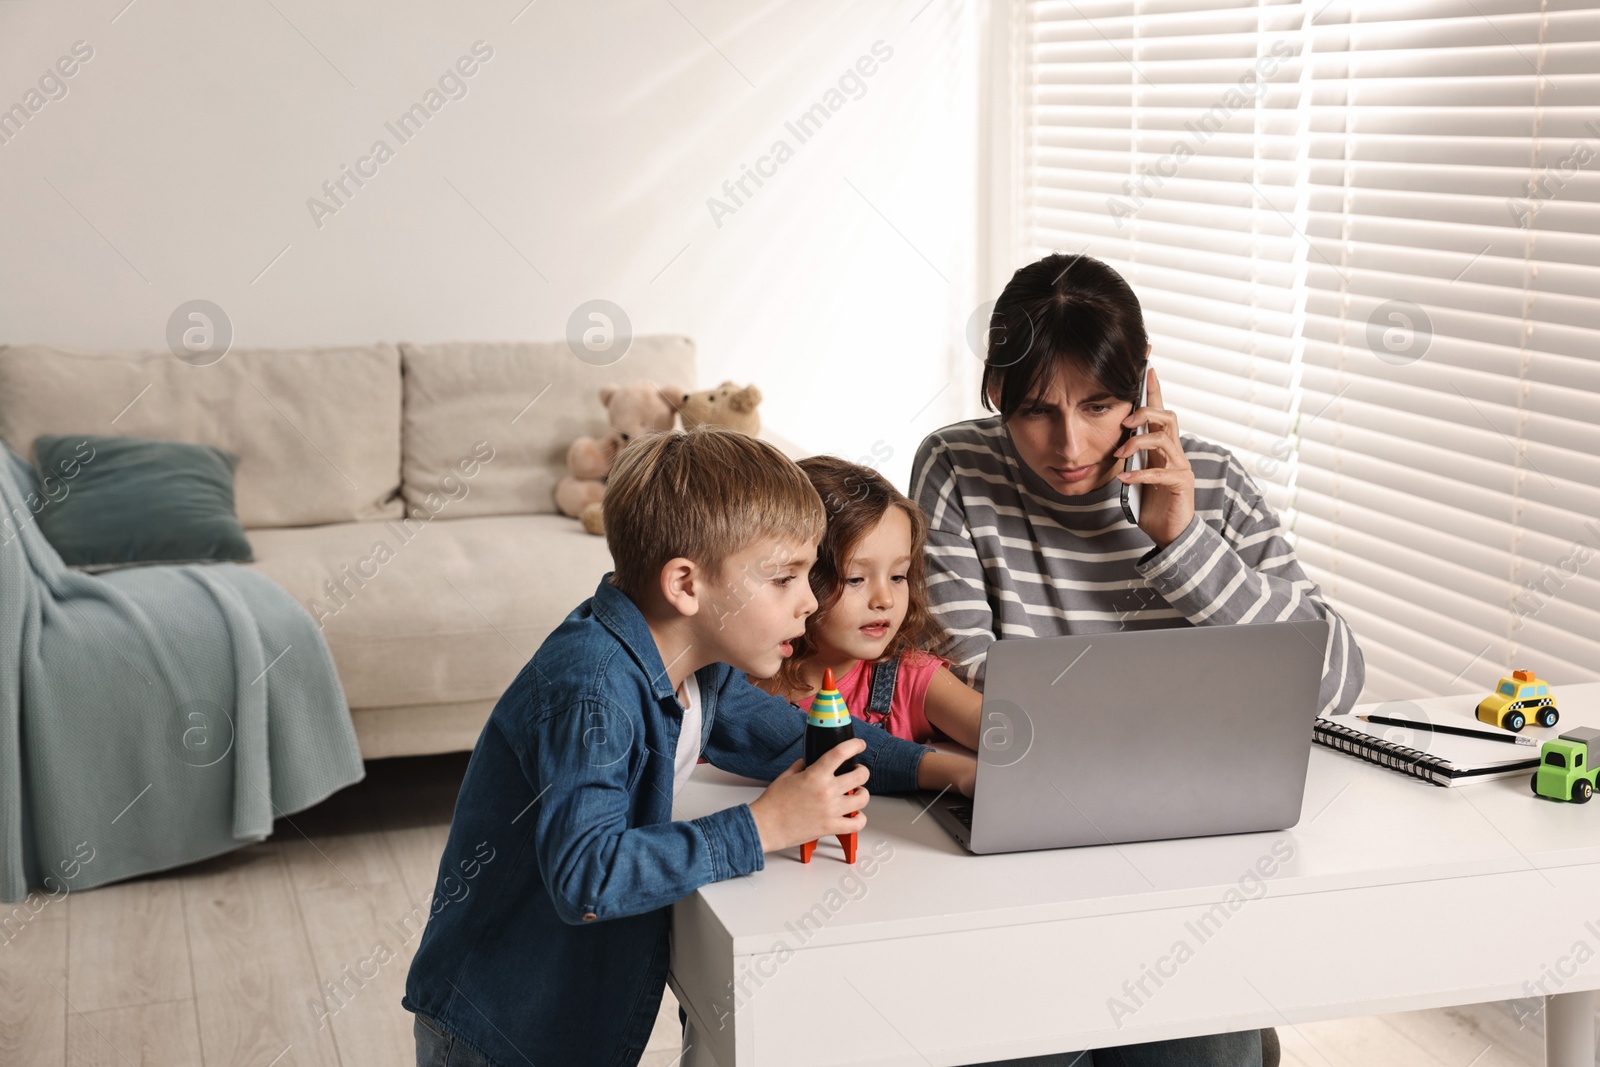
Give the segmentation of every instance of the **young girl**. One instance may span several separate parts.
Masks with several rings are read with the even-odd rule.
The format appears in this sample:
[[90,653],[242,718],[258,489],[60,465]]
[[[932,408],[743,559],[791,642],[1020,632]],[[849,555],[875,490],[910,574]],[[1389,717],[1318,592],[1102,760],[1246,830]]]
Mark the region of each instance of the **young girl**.
[[955,677],[937,657],[921,650],[937,643],[943,632],[928,611],[923,558],[927,528],[922,510],[871,469],[834,457],[821,456],[798,461],[825,504],[828,524],[809,578],[819,608],[807,620],[805,634],[776,676],[756,684],[808,710],[828,668],[854,717],[918,743],[946,737],[976,751],[982,697]]

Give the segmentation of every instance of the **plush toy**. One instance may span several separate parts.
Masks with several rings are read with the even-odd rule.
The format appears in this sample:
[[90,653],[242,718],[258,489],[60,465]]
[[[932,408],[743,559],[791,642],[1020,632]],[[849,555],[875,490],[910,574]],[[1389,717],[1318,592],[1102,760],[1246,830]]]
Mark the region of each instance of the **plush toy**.
[[569,473],[556,485],[555,498],[558,509],[564,514],[579,518],[589,533],[599,535],[604,533],[601,504],[605,479],[615,458],[628,441],[641,434],[672,430],[677,413],[676,399],[685,395],[681,387],[637,381],[623,386],[607,384],[600,389],[600,399],[606,410],[610,431],[604,438],[579,437],[569,447],[567,458]]
[[732,381],[725,381],[715,388],[694,393],[683,393],[679,406],[685,431],[701,426],[711,426],[735,430],[753,436],[759,432],[760,422],[757,408],[763,397],[755,386],[736,387]]

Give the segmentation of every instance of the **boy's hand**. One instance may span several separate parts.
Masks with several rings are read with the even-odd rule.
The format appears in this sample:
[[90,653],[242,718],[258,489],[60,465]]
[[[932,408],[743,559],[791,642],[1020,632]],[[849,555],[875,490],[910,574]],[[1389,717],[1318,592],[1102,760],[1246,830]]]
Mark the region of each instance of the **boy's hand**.
[[927,790],[942,790],[951,786],[969,799],[974,793],[977,762],[973,756],[951,752],[930,751],[921,760],[918,767],[918,787]]
[[962,757],[962,766],[953,776],[956,787],[965,798],[972,799],[975,793],[975,780],[977,761],[973,758]]
[[835,746],[807,768],[802,758],[787,768],[750,806],[758,831],[763,852],[774,852],[831,836],[862,830],[867,822],[862,810],[870,798],[864,785],[870,773],[864,764],[839,777],[834,772],[847,759],[860,754],[867,748],[865,740],[853,738]]

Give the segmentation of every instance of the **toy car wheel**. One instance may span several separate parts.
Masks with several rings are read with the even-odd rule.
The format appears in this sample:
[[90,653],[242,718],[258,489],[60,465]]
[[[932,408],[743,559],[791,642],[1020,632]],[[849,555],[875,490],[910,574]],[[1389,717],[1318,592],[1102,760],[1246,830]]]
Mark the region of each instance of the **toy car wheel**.
[[1572,801],[1579,803],[1584,803],[1590,800],[1593,794],[1593,787],[1589,781],[1585,779],[1581,779],[1574,784],[1572,792]]
[[1507,729],[1513,732],[1518,732],[1524,727],[1526,720],[1522,713],[1514,711],[1507,714],[1502,725]]
[[1539,724],[1546,727],[1553,727],[1557,722],[1559,718],[1558,712],[1553,709],[1547,708],[1542,710],[1539,716]]
[[1542,796],[1538,787],[1538,774],[1536,773],[1530,778],[1530,783],[1532,791],[1536,796]]

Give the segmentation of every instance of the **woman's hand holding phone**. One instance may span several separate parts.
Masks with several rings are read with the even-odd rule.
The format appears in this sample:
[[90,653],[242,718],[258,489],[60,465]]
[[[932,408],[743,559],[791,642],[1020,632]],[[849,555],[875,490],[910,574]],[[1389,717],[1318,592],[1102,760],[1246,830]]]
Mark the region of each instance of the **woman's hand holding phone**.
[[1164,548],[1179,536],[1194,517],[1194,475],[1180,442],[1176,414],[1164,408],[1159,382],[1153,369],[1146,368],[1147,405],[1134,410],[1121,424],[1135,432],[1114,454],[1123,459],[1142,452],[1144,458],[1143,469],[1122,472],[1117,476],[1122,483],[1141,486],[1137,525],[1160,547]]

